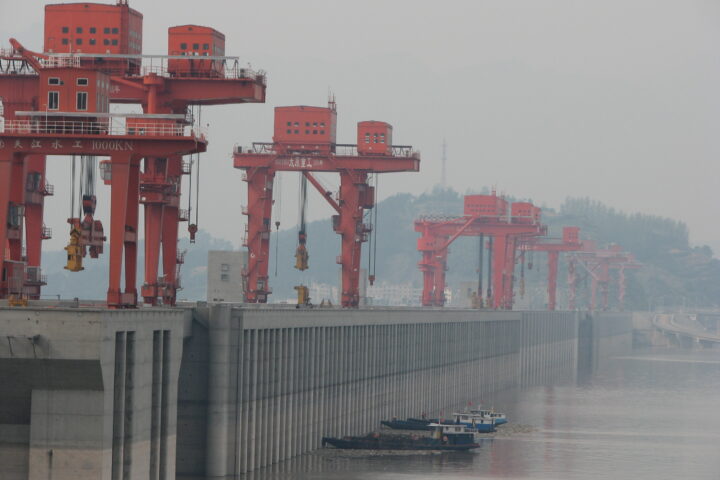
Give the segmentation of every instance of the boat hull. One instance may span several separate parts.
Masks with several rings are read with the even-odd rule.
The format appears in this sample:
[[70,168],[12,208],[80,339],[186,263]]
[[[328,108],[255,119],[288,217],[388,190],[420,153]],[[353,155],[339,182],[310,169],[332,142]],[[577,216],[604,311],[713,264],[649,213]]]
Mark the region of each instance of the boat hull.
[[451,444],[444,444],[440,441],[429,437],[413,438],[409,437],[405,438],[389,438],[381,436],[377,437],[367,436],[369,437],[347,437],[343,438],[325,437],[322,438],[322,446],[328,444],[340,449],[369,450],[425,450],[448,451],[464,451],[479,448],[479,444],[475,443]]
[[380,423],[392,429],[408,430],[412,430],[427,431],[431,429],[429,426],[429,422],[425,423],[407,420],[408,421],[400,420],[392,420],[386,421],[384,420]]

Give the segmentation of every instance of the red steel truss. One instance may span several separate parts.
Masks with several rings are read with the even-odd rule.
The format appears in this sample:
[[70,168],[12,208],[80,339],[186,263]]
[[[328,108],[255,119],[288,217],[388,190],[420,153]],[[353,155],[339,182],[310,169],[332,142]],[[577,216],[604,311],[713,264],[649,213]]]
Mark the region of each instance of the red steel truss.
[[[359,124],[359,143],[355,145],[334,144],[334,126],[335,106],[332,102],[328,109],[317,107],[280,107],[276,110],[275,143],[256,143],[249,149],[237,149],[234,153],[234,166],[245,170],[244,179],[248,185],[248,203],[244,212],[247,216],[246,236],[244,244],[248,249],[248,264],[245,272],[246,282],[246,301],[253,303],[266,303],[271,290],[268,281],[268,271],[270,256],[270,240],[274,177],[277,171],[301,172],[338,214],[333,216],[333,230],[341,236],[341,254],[336,260],[341,266],[342,307],[357,307],[359,303],[359,285],[361,246],[366,240],[371,227],[363,223],[363,210],[373,208],[375,201],[374,188],[368,184],[368,175],[374,173],[419,172],[420,156],[409,147],[389,145],[389,133],[382,133],[385,147],[380,150],[372,150],[365,145],[379,146],[379,135],[372,137],[369,143],[365,143],[367,125]],[[340,189],[336,197],[322,186],[314,176],[314,172],[337,172],[340,177]],[[387,132],[389,125],[383,123],[380,127]]]
[[[445,277],[447,269],[448,248],[459,236],[486,236],[490,237],[489,248],[491,281],[485,303],[489,308],[504,309],[511,309],[513,302],[513,275],[518,244],[526,238],[545,235],[546,227],[540,223],[540,209],[527,202],[517,202],[508,209],[509,203],[493,193],[492,195],[471,195],[465,197],[465,215],[460,217],[442,217],[426,216],[415,220],[415,230],[421,234],[417,247],[422,256],[419,266],[423,274],[423,287],[422,302],[423,306],[443,306],[445,302]],[[477,292],[481,304],[483,292]]]
[[548,275],[547,280],[548,304],[548,310],[556,310],[557,274],[558,270],[559,256],[561,252],[570,252],[580,250],[583,245],[579,237],[579,227],[563,227],[563,231],[562,238],[531,238],[523,241],[520,247],[521,251],[532,251],[547,252],[548,256]]

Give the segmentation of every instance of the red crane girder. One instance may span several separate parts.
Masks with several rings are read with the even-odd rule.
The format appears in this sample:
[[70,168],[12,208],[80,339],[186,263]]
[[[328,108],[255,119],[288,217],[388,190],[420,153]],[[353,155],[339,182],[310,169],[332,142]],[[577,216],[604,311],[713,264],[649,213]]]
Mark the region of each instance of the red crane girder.
[[577,266],[583,268],[591,278],[589,310],[595,311],[597,307],[597,297],[599,292],[601,299],[601,309],[605,311],[609,310],[609,293],[610,285],[613,279],[610,271],[615,269],[619,270],[618,279],[618,308],[622,309],[626,290],[625,275],[625,269],[641,269],[642,265],[636,262],[632,254],[623,250],[619,245],[613,245],[605,249],[598,249],[593,242],[586,242],[581,250],[569,255],[569,270],[568,281],[570,289],[570,308],[575,310],[578,278],[576,272]]
[[[415,230],[422,235],[418,242],[418,250],[422,255],[422,260],[418,263],[423,275],[423,288],[422,305],[427,306],[444,306],[445,274],[447,267],[448,245],[461,236],[474,236],[486,235],[494,240],[491,254],[492,284],[492,298],[487,299],[489,306],[493,308],[511,309],[513,300],[513,273],[518,242],[525,238],[544,235],[547,228],[539,223],[539,219],[528,222],[526,218],[484,214],[482,215],[467,215],[459,217],[422,217],[415,221]],[[482,303],[482,292],[478,292],[479,299]]]
[[[176,72],[164,66],[150,68],[151,72],[141,76],[138,66],[147,55],[107,55],[108,60],[101,54],[75,54],[55,56],[30,51],[12,38],[14,51],[9,55],[4,52],[0,62],[0,91],[4,100],[6,118],[12,118],[15,110],[38,110],[38,72],[47,66],[72,65],[112,73],[110,99],[111,103],[142,104],[145,113],[185,113],[189,105],[208,105],[260,103],[265,101],[266,86],[265,73],[239,67],[236,59],[234,65],[225,65],[227,57],[215,57],[198,60],[182,56],[158,56],[162,61],[180,64],[191,62],[201,63],[208,61],[224,65],[219,69]],[[179,222],[189,220],[179,208],[182,175],[191,172],[179,154],[166,158],[146,157],[144,172],[153,171],[152,179],[143,173],[139,187],[140,201],[145,207],[145,281],[141,290],[146,303],[155,305],[160,295],[166,305],[174,305],[179,287],[177,243]],[[25,209],[28,257],[39,266],[42,219],[42,204]],[[44,158],[32,164],[44,178],[45,172]],[[160,248],[163,252],[163,277],[158,279]],[[189,228],[192,238],[197,227],[192,224]],[[124,62],[133,68],[119,68]]]
[[[9,257],[5,258],[5,249],[0,250],[3,268],[7,262],[22,262],[21,245],[22,223],[8,218],[12,205],[22,205],[24,181],[22,176],[27,155],[94,155],[111,157],[112,171],[110,249],[110,276],[107,301],[110,307],[135,307],[137,297],[136,284],[139,180],[140,159],[150,156],[163,157],[206,151],[207,141],[201,136],[155,136],[91,134],[23,133],[5,130],[0,136],[0,239],[7,239],[9,246]],[[9,286],[15,279],[6,279],[0,287],[0,294],[7,295]],[[18,236],[9,234],[8,224],[13,225],[17,223]],[[125,289],[120,287],[123,264],[125,276]]]
[[[530,251],[547,252],[548,256],[548,267],[547,286],[548,300],[547,304],[548,310],[553,311],[556,309],[557,286],[557,277],[559,258],[560,252],[570,252],[582,249],[582,243],[579,239],[579,228],[575,227],[565,227],[563,237],[561,238],[531,238],[524,241],[520,248],[525,251]],[[565,233],[572,228],[573,235],[566,235]]]
[[[236,150],[234,154],[234,167],[246,170],[244,179],[248,184],[248,203],[244,212],[248,218],[244,244],[248,249],[248,264],[244,274],[246,279],[246,301],[265,303],[271,291],[268,280],[270,253],[269,245],[271,228],[273,179],[277,171],[291,171],[302,172],[326,200],[339,213],[333,217],[333,230],[341,236],[341,254],[336,261],[342,266],[341,304],[345,307],[357,307],[359,303],[359,284],[361,247],[371,229],[363,223],[363,210],[374,207],[374,193],[368,182],[368,175],[374,173],[405,172],[419,172],[420,156],[409,147],[395,147],[394,151],[397,155],[340,154],[315,152],[307,153],[279,153],[274,150],[286,149],[282,144],[255,144],[252,151]],[[336,201],[313,177],[312,172],[337,172],[340,176],[340,189]],[[338,146],[352,151],[355,146]]]

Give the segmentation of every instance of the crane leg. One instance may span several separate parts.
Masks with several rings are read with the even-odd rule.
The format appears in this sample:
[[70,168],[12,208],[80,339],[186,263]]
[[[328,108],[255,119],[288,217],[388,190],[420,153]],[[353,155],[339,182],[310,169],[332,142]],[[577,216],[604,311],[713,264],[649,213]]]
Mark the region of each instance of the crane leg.
[[572,257],[568,263],[568,283],[569,289],[568,308],[571,310],[575,310],[576,306],[576,297],[577,279],[575,271],[576,267],[576,262]]
[[144,218],[145,232],[145,282],[142,287],[142,294],[145,304],[153,305],[157,305],[158,289],[158,278],[159,258],[161,238],[161,229],[164,218],[164,206],[161,204],[146,204],[144,208],[145,212]]
[[163,288],[161,292],[164,305],[175,305],[178,286],[177,268],[178,235],[179,221],[179,210],[176,206],[170,205],[165,205],[164,210],[162,229],[163,275]]
[[[110,256],[109,283],[107,302],[109,307],[115,308],[136,307],[137,295],[135,287],[137,260],[137,237],[139,181],[139,159],[128,155],[116,155],[111,158],[112,172],[111,197]],[[125,292],[121,291],[121,277],[123,266],[123,259],[125,268]]]
[[360,301],[359,280],[362,243],[366,241],[368,231],[363,224],[363,209],[366,204],[361,195],[367,188],[367,174],[349,171],[340,172],[340,206],[341,212],[338,220],[334,221],[335,231],[341,235],[341,254],[340,259],[342,280],[341,291],[342,289],[341,301],[342,307],[357,307]]
[[548,310],[553,311],[556,309],[556,301],[557,279],[558,262],[559,256],[558,252],[549,251],[548,254],[548,277],[547,281],[548,303]]
[[504,309],[511,310],[514,302],[514,271],[516,260],[516,248],[517,238],[514,236],[509,236],[506,245],[506,260],[505,264],[506,266],[503,284],[505,289],[503,297],[503,301],[502,308]]
[[[10,201],[13,205],[24,205],[24,188],[25,184],[23,176],[24,170],[24,158],[20,157],[17,162],[13,160],[11,168]],[[22,261],[23,254],[22,249],[23,227],[23,222],[19,220],[18,224],[8,231],[8,243],[11,260]]]
[[493,253],[492,251],[493,275],[493,291],[492,306],[496,309],[502,308],[505,302],[504,298],[505,289],[504,285],[506,276],[507,262],[507,256],[506,252],[507,244],[507,236],[502,234],[494,236]]
[[435,272],[436,268],[435,261],[435,249],[436,241],[433,235],[427,229],[422,232],[422,236],[418,241],[418,250],[421,252],[422,256],[419,266],[423,276],[423,288],[421,300],[422,305],[428,307],[433,305],[433,300],[435,284]]
[[[441,307],[445,305],[446,301],[445,293],[446,285],[447,259],[448,251],[447,247],[437,252],[437,265],[435,271],[435,287],[434,291],[435,295],[434,302],[434,306]],[[443,238],[439,241],[444,244],[449,239]]]
[[[35,194],[32,202],[25,201],[25,227],[26,255],[28,267],[41,267],[41,257],[43,234],[43,223],[44,195]],[[46,164],[46,157],[43,155],[32,155],[26,157],[26,166],[25,179],[29,173],[36,172],[40,174],[40,184],[43,189],[45,184]],[[40,286],[36,286],[36,292],[31,293],[30,299],[38,299],[40,295]]]
[[140,201],[144,207],[144,229],[145,233],[144,252],[144,282],[141,289],[141,293],[144,303],[150,305],[157,305],[158,289],[158,274],[162,225],[166,193],[167,175],[167,160],[163,158],[148,157],[144,159],[145,165],[140,184]]
[[246,178],[248,185],[247,226],[247,236],[245,243],[248,249],[248,261],[245,276],[246,293],[245,293],[246,301],[250,303],[267,303],[267,297],[271,292],[268,282],[268,274],[270,250],[270,239],[272,208],[272,194],[275,171],[268,168],[247,169]]
[[168,201],[165,205],[163,218],[162,231],[163,282],[161,293],[164,305],[175,306],[177,293],[180,288],[180,280],[178,274],[178,241],[180,217],[179,210],[183,170],[182,165],[182,157],[176,155],[168,158],[168,176],[173,187],[168,195]]
[[11,204],[15,202],[17,198],[17,188],[13,186],[14,173],[17,171],[18,167],[22,170],[23,158],[20,154],[4,153],[0,153],[0,267],[2,275],[0,278],[0,298],[6,298],[10,292],[10,277],[14,271],[10,264],[6,264],[7,261],[15,260],[12,254],[11,243],[10,237],[15,236],[16,233],[13,228],[8,228],[10,217],[10,210]]

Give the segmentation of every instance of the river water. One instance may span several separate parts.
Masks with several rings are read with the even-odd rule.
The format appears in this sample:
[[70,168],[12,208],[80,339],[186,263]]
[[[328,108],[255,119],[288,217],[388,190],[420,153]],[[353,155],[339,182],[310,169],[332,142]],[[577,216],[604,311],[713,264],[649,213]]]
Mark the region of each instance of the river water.
[[651,479],[720,479],[720,351],[676,352],[664,350],[635,352],[631,355],[607,360],[597,373],[581,381],[566,385],[535,387],[502,394],[492,400],[497,410],[507,411],[511,423],[492,438],[484,440],[480,449],[470,453],[398,454],[391,455],[326,449],[294,459],[252,474],[248,478],[269,480],[290,479],[394,480],[399,479]]

